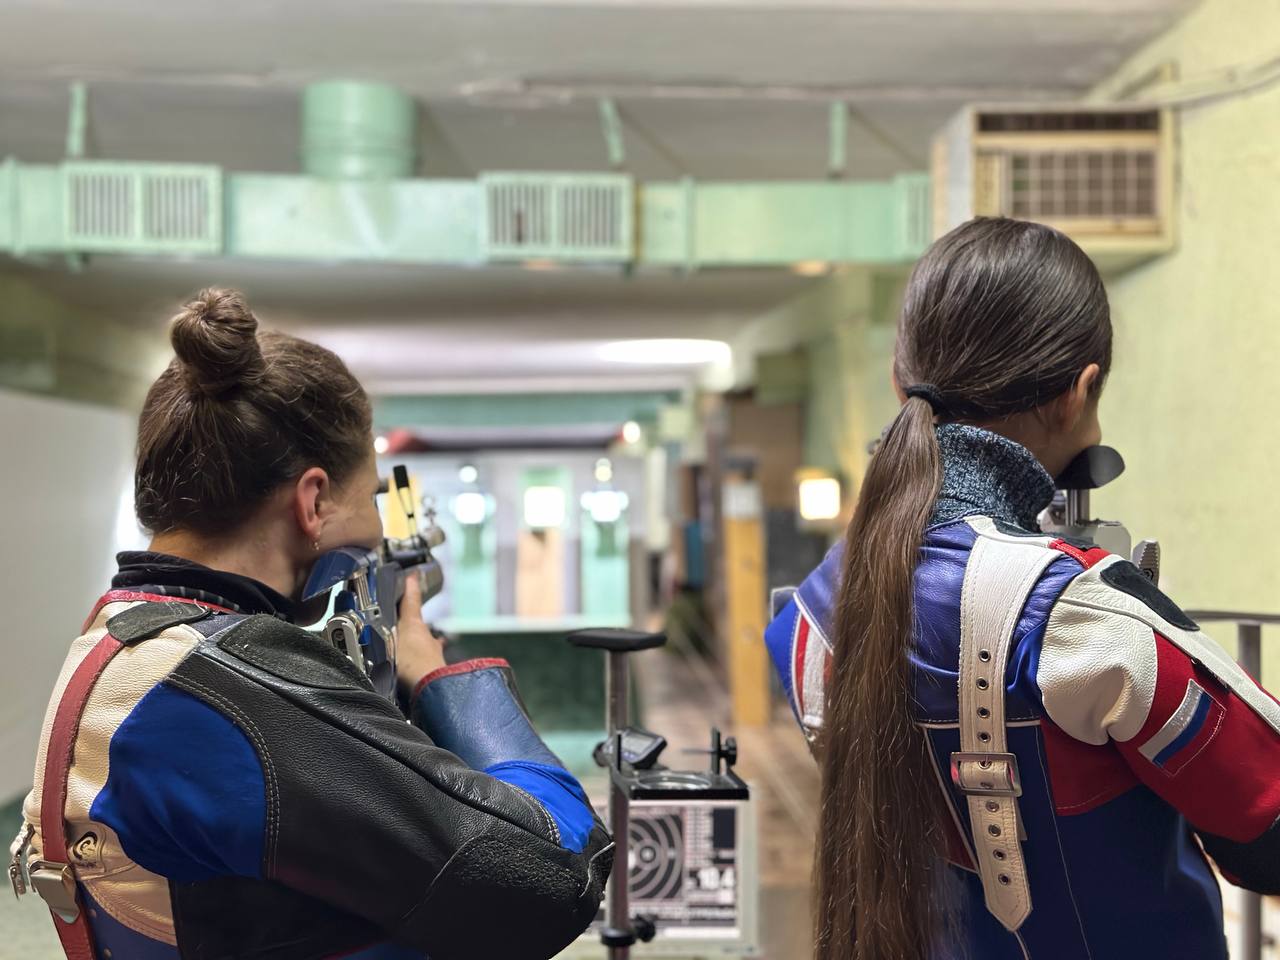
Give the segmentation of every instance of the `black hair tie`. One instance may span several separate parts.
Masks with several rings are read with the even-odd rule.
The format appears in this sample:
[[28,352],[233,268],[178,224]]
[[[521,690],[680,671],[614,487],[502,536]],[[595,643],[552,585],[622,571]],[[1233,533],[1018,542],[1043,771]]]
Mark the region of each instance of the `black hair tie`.
[[932,384],[920,383],[905,388],[903,392],[907,398],[917,398],[924,399],[930,406],[937,417],[947,413],[946,405],[938,388]]

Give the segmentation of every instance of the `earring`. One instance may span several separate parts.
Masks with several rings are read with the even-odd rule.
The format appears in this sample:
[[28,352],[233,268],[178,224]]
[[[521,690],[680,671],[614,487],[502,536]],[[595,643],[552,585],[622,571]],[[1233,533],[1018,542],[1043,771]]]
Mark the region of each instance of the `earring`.
[[319,553],[320,551],[320,545],[318,540],[314,540],[312,544],[314,552]]

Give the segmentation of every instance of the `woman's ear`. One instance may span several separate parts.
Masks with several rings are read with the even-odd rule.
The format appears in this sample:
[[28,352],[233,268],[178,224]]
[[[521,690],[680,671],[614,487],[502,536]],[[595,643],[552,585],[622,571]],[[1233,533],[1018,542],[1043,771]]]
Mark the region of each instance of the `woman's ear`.
[[1056,405],[1057,409],[1058,428],[1064,432],[1069,432],[1075,429],[1088,408],[1089,401],[1101,374],[1100,366],[1094,362],[1083,369],[1072,385],[1060,398]]
[[293,492],[293,508],[300,531],[310,543],[318,542],[332,507],[332,487],[327,472],[319,467],[312,467],[305,471],[297,480]]
[[896,365],[894,359],[890,358],[890,379],[893,390],[899,401],[900,405],[905,403],[907,398],[904,392],[896,374]]

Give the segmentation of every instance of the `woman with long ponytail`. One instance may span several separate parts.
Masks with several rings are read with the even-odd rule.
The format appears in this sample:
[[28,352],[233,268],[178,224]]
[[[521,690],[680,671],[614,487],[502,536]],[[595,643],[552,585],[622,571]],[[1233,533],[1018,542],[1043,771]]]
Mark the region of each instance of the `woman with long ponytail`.
[[815,960],[998,960],[1149,957],[1225,960],[1221,899],[1206,853],[1237,883],[1266,892],[1280,888],[1280,707],[1132,565],[1091,545],[1042,534],[1036,518],[1052,499],[1055,478],[1084,450],[1100,442],[1098,399],[1111,365],[1111,325],[1104,287],[1094,266],[1073,242],[1049,226],[979,217],[938,240],[915,267],[906,292],[894,357],[893,386],[903,403],[870,461],[846,536],[770,626],[766,639],[793,707],[822,767],[822,804],[815,867]]

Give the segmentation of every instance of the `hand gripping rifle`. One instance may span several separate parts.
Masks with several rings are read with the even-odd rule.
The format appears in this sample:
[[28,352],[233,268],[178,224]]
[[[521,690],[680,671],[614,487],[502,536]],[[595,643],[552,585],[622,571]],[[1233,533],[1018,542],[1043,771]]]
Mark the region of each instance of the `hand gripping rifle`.
[[304,601],[320,596],[339,584],[343,585],[334,601],[333,613],[322,628],[322,636],[348,658],[379,692],[391,699],[395,694],[395,657],[399,602],[404,594],[407,577],[418,576],[423,602],[442,592],[444,573],[431,551],[445,542],[444,532],[435,524],[435,512],[429,505],[424,512],[424,525],[419,529],[407,468],[400,464],[393,469],[393,480],[378,492],[395,496],[412,532],[405,538],[385,538],[376,550],[348,546],[324,553],[317,561],[304,589]]

